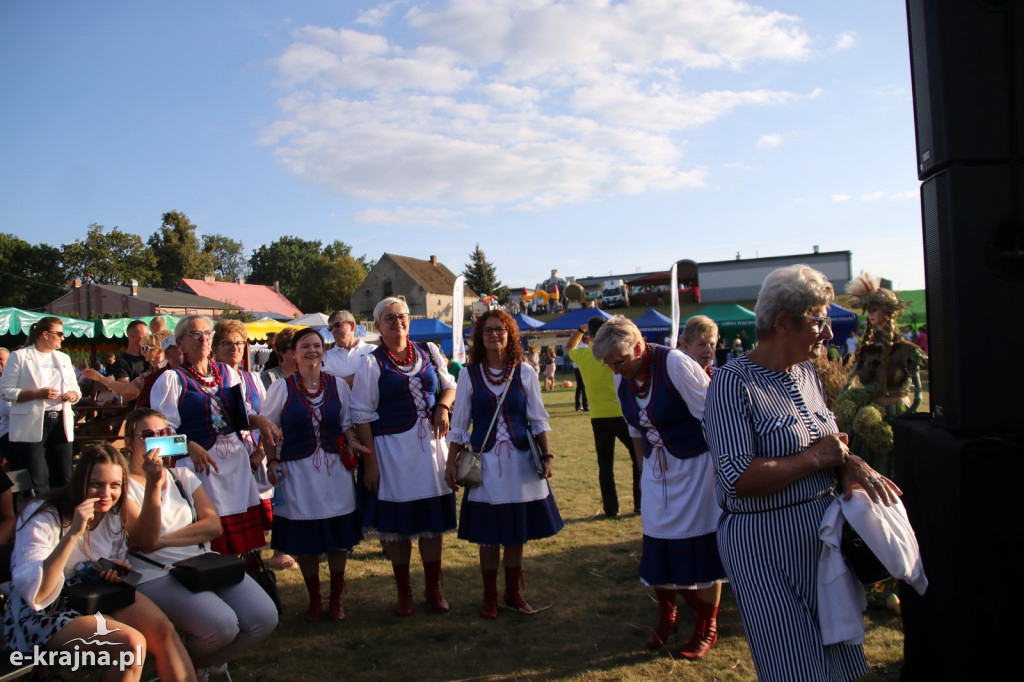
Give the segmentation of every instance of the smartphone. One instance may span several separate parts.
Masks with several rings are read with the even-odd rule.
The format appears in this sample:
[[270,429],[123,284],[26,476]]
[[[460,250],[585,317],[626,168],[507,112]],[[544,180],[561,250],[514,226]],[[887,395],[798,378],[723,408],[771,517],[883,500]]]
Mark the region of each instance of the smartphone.
[[111,561],[105,558],[100,558],[95,562],[99,571],[104,571],[113,570],[120,578],[123,582],[132,586],[136,586],[142,574],[129,569],[120,564]]
[[173,434],[171,435],[145,438],[145,446],[147,451],[151,450],[155,448],[159,448],[161,457],[187,455],[187,436],[183,434]]

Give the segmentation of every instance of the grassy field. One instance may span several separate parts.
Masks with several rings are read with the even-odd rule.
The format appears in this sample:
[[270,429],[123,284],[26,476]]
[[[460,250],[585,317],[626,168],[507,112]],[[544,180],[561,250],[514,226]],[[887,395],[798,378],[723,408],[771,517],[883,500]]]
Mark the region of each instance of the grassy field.
[[[675,653],[689,635],[691,612],[682,605],[684,624],[667,649],[649,652],[644,645],[658,613],[651,592],[637,580],[641,530],[639,516],[628,513],[613,521],[602,516],[588,416],[573,411],[572,388],[543,394],[552,418],[551,446],[557,457],[552,487],[567,527],[555,538],[527,545],[524,566],[527,599],[536,607],[552,607],[532,617],[501,609],[498,620],[484,621],[477,615],[481,591],[476,546],[448,536],[445,548],[445,593],[453,608],[447,616],[433,613],[422,598],[422,572],[414,560],[413,582],[417,611],[408,619],[392,615],[395,598],[390,566],[374,542],[364,541],[349,562],[346,622],[304,623],[305,591],[297,571],[278,572],[286,610],[276,633],[263,646],[230,664],[234,680],[301,680],[335,678],[378,680],[459,680],[478,679],[641,680],[671,678],[691,680],[752,680],[754,672],[731,590],[724,590],[719,643],[702,662],[677,661]],[[902,632],[899,618],[887,610],[868,610],[868,680],[897,680],[902,657]],[[617,451],[616,473],[623,510],[630,510],[628,457]]]

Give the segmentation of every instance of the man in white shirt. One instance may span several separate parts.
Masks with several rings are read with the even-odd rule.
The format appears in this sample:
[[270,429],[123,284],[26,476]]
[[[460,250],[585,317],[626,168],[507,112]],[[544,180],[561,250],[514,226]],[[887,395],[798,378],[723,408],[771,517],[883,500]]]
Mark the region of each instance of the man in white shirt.
[[846,341],[846,345],[847,355],[850,355],[856,353],[858,349],[859,343],[855,332],[851,331]]
[[332,313],[328,319],[328,324],[336,345],[324,354],[325,370],[345,380],[351,388],[353,376],[358,366],[358,359],[374,351],[374,346],[367,344],[355,336],[356,321],[349,311],[339,310]]

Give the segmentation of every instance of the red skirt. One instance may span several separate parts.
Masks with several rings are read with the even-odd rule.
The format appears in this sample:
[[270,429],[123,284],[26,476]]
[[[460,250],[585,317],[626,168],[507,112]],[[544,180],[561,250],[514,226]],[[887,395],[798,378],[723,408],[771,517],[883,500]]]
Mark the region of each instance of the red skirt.
[[266,543],[264,535],[262,505],[258,504],[251,507],[242,513],[221,517],[222,535],[210,541],[212,551],[227,555],[234,555],[241,554],[264,547]]

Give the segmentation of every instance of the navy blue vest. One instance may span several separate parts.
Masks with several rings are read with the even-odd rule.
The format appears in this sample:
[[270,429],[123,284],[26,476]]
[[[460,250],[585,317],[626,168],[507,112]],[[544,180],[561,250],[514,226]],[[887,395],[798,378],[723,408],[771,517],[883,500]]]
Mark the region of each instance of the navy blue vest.
[[[178,412],[181,423],[177,430],[206,449],[210,449],[216,441],[218,434],[212,422],[213,399],[191,375],[183,367],[175,370],[183,382],[183,389],[178,402]],[[223,363],[210,361],[210,365],[216,365],[220,372],[221,380],[216,389],[216,393],[222,405],[222,411],[230,412],[234,403],[229,386],[225,383],[229,370]]]
[[243,370],[239,370],[239,374],[245,385],[245,395],[253,411],[258,414],[261,408],[261,400],[259,391],[256,386],[254,377],[251,373]]
[[418,413],[410,386],[410,376],[398,371],[386,357],[386,349],[381,345],[370,354],[374,358],[380,367],[380,376],[378,381],[379,397],[376,411],[379,418],[370,425],[374,436],[402,433],[414,427],[418,419],[422,417],[431,418],[438,384],[438,377],[434,370],[427,351],[412,341],[407,341],[421,358],[420,369],[417,374],[421,380],[423,396],[427,406],[426,414]]
[[[486,379],[483,375],[484,370],[481,364],[474,363],[467,365],[473,388],[473,398],[471,408],[472,427],[471,442],[475,452],[485,452],[493,449],[497,427],[497,422],[486,443],[482,442],[492,419],[499,396],[494,395],[488,388]],[[519,450],[529,450],[529,444],[527,435],[526,404],[526,394],[522,384],[520,367],[518,364],[513,373],[513,377],[501,409],[502,415],[506,418],[514,447]]]
[[281,427],[284,438],[279,451],[281,460],[299,460],[313,455],[318,445],[322,445],[325,451],[333,453],[339,452],[335,444],[343,436],[341,415],[343,407],[333,375],[324,373],[325,387],[324,403],[318,409],[320,416],[320,433],[323,441],[318,441],[311,417],[310,409],[304,399],[293,374],[285,379],[288,393],[281,414]]
[[[692,458],[708,449],[699,420],[692,416],[684,399],[672,384],[667,372],[667,361],[670,349],[663,346],[651,344],[649,348],[652,355],[650,400],[647,408],[650,421],[660,434],[667,452],[680,459]],[[625,420],[636,429],[644,431],[639,422],[640,409],[629,387],[629,381],[623,378],[620,383],[618,395]],[[645,438],[645,458],[651,454],[652,446]]]

